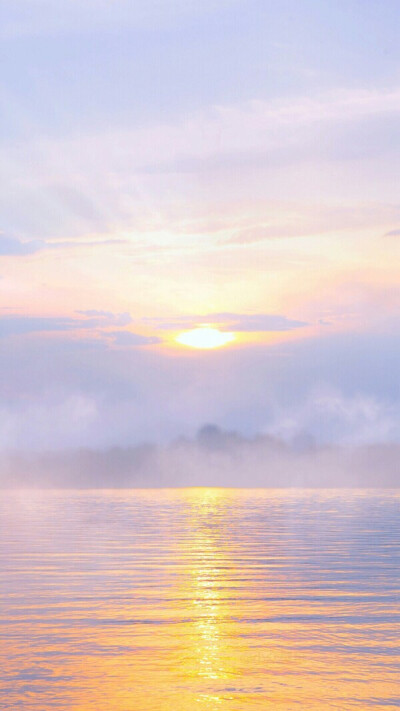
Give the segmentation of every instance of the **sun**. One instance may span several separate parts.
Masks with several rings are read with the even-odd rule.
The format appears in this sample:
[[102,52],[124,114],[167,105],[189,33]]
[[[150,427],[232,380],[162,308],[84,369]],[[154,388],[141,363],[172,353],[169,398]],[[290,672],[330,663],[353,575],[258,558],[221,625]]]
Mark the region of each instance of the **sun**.
[[215,328],[206,326],[202,326],[189,331],[183,332],[176,337],[176,341],[181,344],[192,348],[203,349],[214,349],[225,345],[235,340],[235,334],[228,332],[222,332]]

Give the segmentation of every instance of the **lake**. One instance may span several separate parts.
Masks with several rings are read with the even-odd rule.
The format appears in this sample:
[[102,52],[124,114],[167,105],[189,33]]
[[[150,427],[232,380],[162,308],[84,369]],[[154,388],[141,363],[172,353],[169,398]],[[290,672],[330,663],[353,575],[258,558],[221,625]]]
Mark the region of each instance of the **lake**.
[[363,709],[400,709],[400,491],[249,490],[194,488],[169,490],[0,492],[0,709],[28,711],[207,711]]

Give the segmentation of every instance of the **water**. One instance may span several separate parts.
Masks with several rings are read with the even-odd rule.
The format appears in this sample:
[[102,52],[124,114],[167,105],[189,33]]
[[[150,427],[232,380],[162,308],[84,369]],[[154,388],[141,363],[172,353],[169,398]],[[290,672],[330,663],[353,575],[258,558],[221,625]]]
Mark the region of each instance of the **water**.
[[1,493],[0,503],[0,709],[39,711],[190,711],[363,709],[400,709],[400,492],[314,492],[255,490],[185,489],[118,492],[91,492]]

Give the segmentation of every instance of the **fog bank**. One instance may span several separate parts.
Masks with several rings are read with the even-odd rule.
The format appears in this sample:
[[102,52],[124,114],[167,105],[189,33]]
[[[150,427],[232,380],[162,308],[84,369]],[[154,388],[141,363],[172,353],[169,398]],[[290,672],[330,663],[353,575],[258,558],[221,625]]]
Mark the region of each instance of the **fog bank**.
[[180,439],[165,447],[148,444],[130,448],[114,448],[103,451],[84,449],[61,452],[25,453],[2,453],[0,461],[0,488],[125,488],[201,486],[244,487],[308,487],[323,488],[348,487],[367,488],[400,486],[400,444],[371,445],[358,447],[317,446],[306,438],[289,444],[280,439],[262,435],[249,439],[232,432],[225,432],[210,424],[202,428],[194,440]]

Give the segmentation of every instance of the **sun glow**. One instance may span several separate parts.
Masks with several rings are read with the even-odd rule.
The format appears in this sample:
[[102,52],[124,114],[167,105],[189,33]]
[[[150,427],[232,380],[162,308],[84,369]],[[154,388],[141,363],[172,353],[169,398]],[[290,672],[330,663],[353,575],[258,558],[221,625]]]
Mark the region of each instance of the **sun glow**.
[[175,340],[179,343],[186,346],[199,349],[211,349],[223,346],[235,340],[235,334],[230,332],[222,332],[215,328],[206,326],[202,326],[192,330],[184,332],[178,335]]

